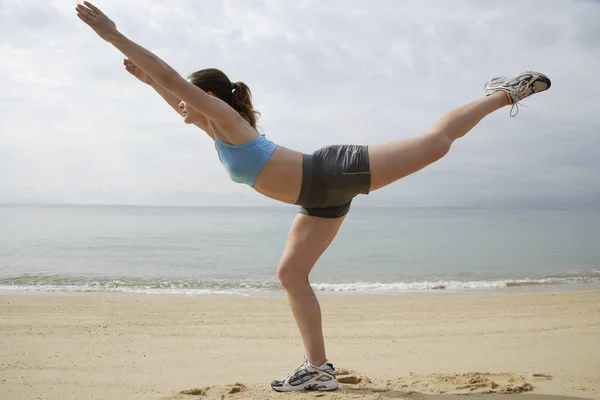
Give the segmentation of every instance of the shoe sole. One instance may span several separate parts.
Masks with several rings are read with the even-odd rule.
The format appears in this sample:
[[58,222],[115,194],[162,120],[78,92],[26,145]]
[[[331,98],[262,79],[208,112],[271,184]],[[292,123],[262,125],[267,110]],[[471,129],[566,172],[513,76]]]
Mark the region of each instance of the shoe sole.
[[299,385],[299,388],[284,389],[286,388],[276,388],[271,386],[274,391],[281,392],[294,392],[307,391],[305,392],[312,391],[333,391],[339,389],[339,384],[336,380],[331,387],[326,383],[313,384],[309,384],[305,386]]
[[548,90],[551,86],[551,82],[550,78],[545,75],[541,73],[535,73],[538,74],[538,79],[537,77],[536,81],[540,81],[540,80],[548,86],[543,90],[542,91]]

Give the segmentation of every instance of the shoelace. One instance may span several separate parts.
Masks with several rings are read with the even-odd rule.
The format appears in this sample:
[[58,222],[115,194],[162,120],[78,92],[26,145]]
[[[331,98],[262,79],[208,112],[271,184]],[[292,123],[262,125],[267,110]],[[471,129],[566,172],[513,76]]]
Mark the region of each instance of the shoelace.
[[[531,86],[529,81],[521,81],[514,90],[514,96],[515,100],[511,108],[510,113],[510,117],[515,117],[519,112],[519,106],[528,107],[518,102],[534,93],[534,89],[532,85]],[[516,111],[513,116],[513,111],[516,107]]]
[[294,375],[298,372],[305,367],[306,363],[307,362],[304,362],[301,364],[291,372],[285,376],[282,380],[284,381],[290,377]]

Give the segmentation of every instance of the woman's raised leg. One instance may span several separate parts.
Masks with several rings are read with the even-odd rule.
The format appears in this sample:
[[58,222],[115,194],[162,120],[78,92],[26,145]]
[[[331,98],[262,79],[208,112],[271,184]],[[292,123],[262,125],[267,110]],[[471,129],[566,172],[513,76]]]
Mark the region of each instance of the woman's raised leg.
[[371,174],[371,180],[370,191],[374,191],[388,185],[425,167],[442,158],[449,150],[453,142],[466,134],[486,116],[495,111],[510,104],[518,108],[518,101],[533,94],[546,90],[550,87],[550,80],[541,73],[527,72],[510,79],[501,77],[491,80],[486,86],[486,96],[456,108],[442,116],[433,126],[430,131],[422,135],[407,139],[396,140],[369,146],[369,159]]

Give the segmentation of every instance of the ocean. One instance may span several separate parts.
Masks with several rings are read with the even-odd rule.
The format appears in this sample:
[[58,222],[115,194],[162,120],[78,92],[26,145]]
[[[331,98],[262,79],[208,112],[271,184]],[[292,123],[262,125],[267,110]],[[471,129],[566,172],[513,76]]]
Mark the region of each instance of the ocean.
[[[271,208],[211,207],[76,206],[1,205],[0,213],[0,292],[113,292],[155,295],[186,295],[285,296],[276,276],[276,270],[290,224],[297,210],[293,206]],[[401,293],[452,293],[526,290],[561,287],[569,289],[600,288],[600,211],[367,208],[353,207],[338,236],[314,268],[310,280],[318,294]]]

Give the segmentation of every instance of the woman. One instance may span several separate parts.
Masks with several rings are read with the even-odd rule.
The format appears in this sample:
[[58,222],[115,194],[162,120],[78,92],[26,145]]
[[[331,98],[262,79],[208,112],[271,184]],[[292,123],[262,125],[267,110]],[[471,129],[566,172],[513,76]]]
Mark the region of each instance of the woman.
[[118,31],[114,23],[89,1],[76,7],[77,15],[103,39],[110,43],[126,56],[125,66],[128,71],[152,87],[184,118],[184,122],[198,126],[213,139],[221,162],[235,182],[246,184],[265,196],[286,203],[300,205],[300,211],[293,221],[278,269],[278,277],[285,290],[305,347],[305,357],[300,366],[281,380],[272,381],[271,387],[276,391],[333,390],[338,387],[334,366],[327,360],[322,331],[320,306],[308,279],[311,269],[336,235],[356,195],[369,193],[382,188],[437,161],[448,152],[452,143],[467,133],[485,116],[507,105],[517,107],[520,100],[550,87],[551,81],[541,73],[527,72],[512,78],[494,78],[485,85],[485,96],[449,112],[433,125],[429,132],[413,138],[366,146],[353,145],[329,146],[307,155],[277,145],[256,131],[257,114],[253,107],[249,88],[242,82],[232,83],[222,71],[207,69],[193,73],[187,81],[157,56],[128,39]]

